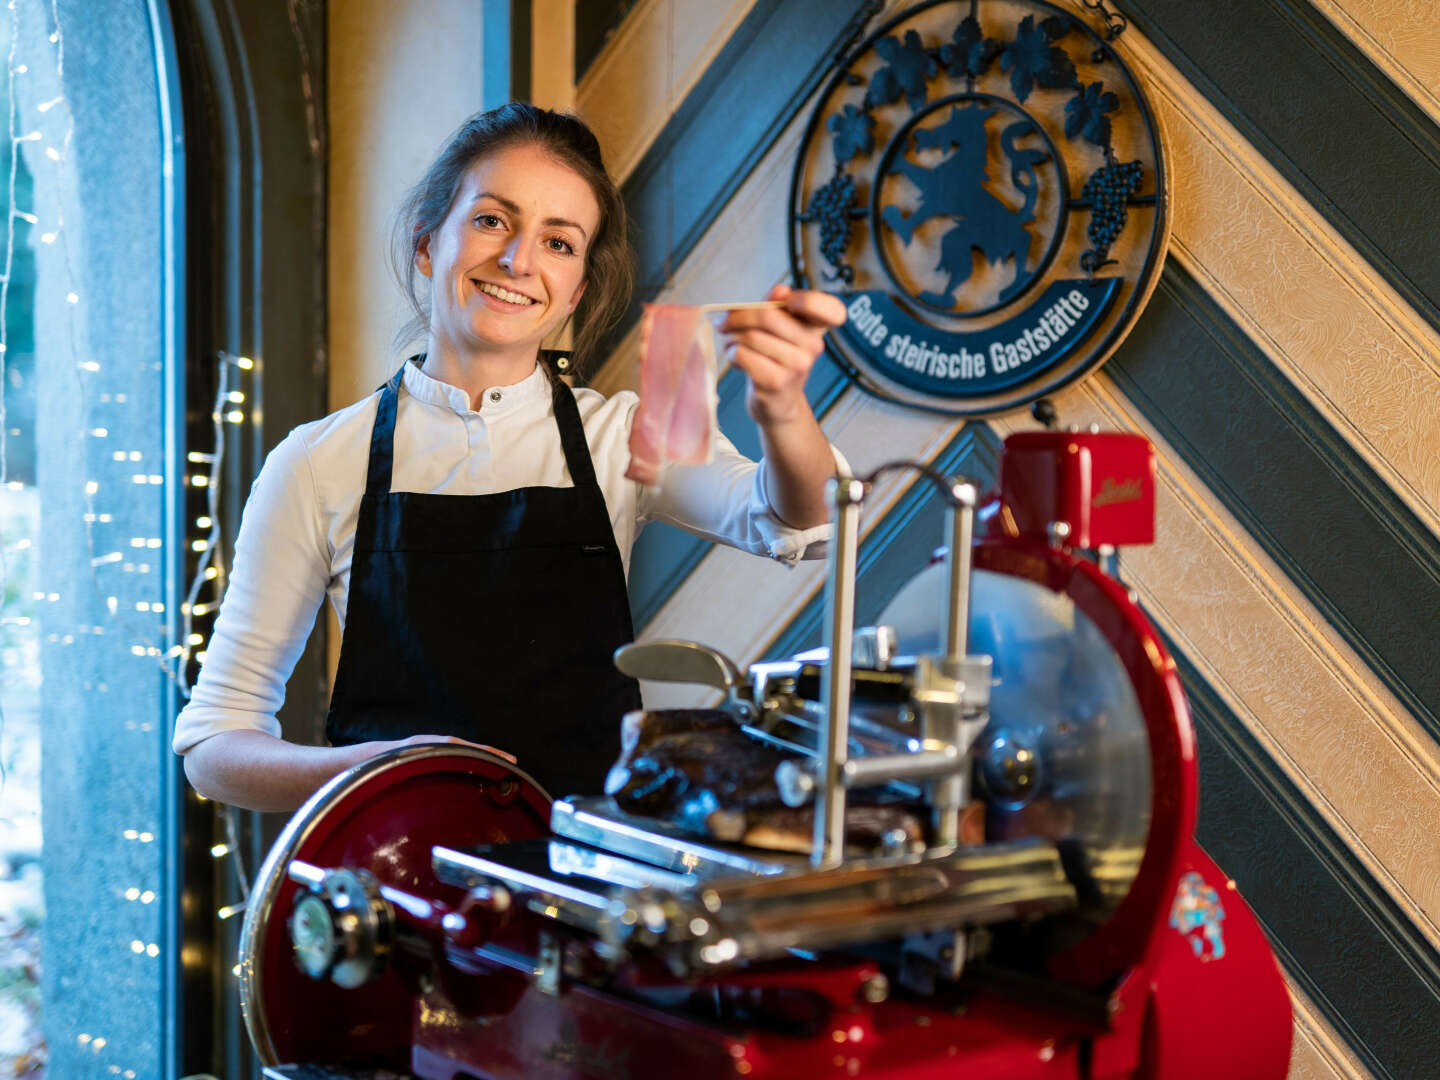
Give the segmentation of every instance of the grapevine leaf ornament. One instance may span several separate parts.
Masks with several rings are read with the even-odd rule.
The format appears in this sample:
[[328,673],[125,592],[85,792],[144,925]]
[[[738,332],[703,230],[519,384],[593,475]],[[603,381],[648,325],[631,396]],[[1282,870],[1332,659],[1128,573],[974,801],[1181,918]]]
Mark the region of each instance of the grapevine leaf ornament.
[[974,16],[968,16],[956,26],[951,43],[944,44],[938,53],[948,75],[954,78],[978,78],[986,72],[999,54],[1002,46],[995,39],[984,37]]
[[1077,76],[1073,62],[1063,48],[1051,44],[1069,33],[1069,24],[1057,17],[1047,18],[1037,26],[1033,15],[1027,15],[1017,26],[1015,40],[1005,47],[1000,56],[1001,70],[1011,74],[1011,88],[1019,102],[1024,103],[1034,87],[1058,89],[1077,85]]
[[912,111],[924,104],[928,95],[927,80],[937,73],[938,65],[924,46],[918,33],[913,29],[907,31],[903,40],[890,36],[875,43],[875,51],[888,63],[873,76],[865,100],[866,107],[891,104],[903,93]]
[[1096,82],[1084,87],[1066,105],[1065,133],[1067,138],[1074,139],[1079,136],[1102,149],[1110,144],[1110,120],[1106,114],[1117,111],[1120,102],[1114,93],[1104,91],[1101,82]]
[[827,126],[834,136],[833,147],[837,169],[858,155],[869,155],[874,149],[873,129],[876,121],[869,113],[854,105],[845,105],[842,111],[831,116]]

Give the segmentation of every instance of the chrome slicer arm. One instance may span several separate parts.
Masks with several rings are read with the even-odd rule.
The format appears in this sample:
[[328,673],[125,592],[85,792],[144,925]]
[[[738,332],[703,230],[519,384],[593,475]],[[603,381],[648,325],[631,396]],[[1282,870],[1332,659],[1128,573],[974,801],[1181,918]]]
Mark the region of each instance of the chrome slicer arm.
[[[821,702],[825,717],[811,784],[792,763],[777,777],[789,803],[801,802],[813,786],[816,811],[811,861],[816,868],[837,867],[844,859],[846,790],[902,779],[930,779],[929,798],[935,847],[955,847],[959,841],[959,814],[968,800],[967,764],[970,746],[986,724],[989,695],[990,658],[967,656],[972,541],[978,490],[969,480],[947,478],[919,463],[900,462],[883,465],[864,478],[837,475],[826,488],[835,518],[835,538],[831,547],[826,589],[825,642],[829,657]],[[918,752],[849,760],[847,748],[851,695],[854,605],[859,513],[867,492],[879,475],[899,469],[916,469],[939,488],[946,501],[949,579],[943,656],[918,658],[912,697],[922,720],[922,743]]]
[[830,479],[826,491],[835,513],[835,537],[831,545],[826,590],[826,613],[823,638],[829,654],[821,700],[826,723],[821,731],[816,762],[818,775],[811,860],[816,869],[838,866],[844,858],[846,793],[840,778],[848,757],[848,724],[850,711],[855,582],[858,544],[858,520],[867,485],[861,480],[842,475]]

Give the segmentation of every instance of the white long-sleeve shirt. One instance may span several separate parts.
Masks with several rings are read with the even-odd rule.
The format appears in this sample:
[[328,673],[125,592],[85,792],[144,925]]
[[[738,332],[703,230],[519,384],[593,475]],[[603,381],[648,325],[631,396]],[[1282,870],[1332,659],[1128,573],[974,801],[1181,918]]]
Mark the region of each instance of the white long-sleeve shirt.
[[[353,405],[293,431],[268,455],[246,504],[227,588],[197,685],[176,723],[172,747],[181,754],[209,736],[228,730],[258,730],[279,736],[277,712],[284,699],[285,684],[303,648],[323,597],[328,595],[343,629],[358,509],[366,482],[369,448],[379,391]],[[486,390],[478,410],[471,410],[467,393],[406,364],[396,415],[392,490],[457,495],[489,494],[530,486],[572,487],[554,417],[549,379],[540,367],[518,384]],[[666,521],[697,535],[789,563],[823,555],[830,525],[796,531],[778,520],[766,495],[762,470],[719,436],[711,465],[668,468],[658,489],[647,488],[623,477],[629,461],[628,438],[639,397],[625,390],[608,399],[586,388],[574,391],[594,466],[627,574],[631,549],[641,527],[648,521]]]

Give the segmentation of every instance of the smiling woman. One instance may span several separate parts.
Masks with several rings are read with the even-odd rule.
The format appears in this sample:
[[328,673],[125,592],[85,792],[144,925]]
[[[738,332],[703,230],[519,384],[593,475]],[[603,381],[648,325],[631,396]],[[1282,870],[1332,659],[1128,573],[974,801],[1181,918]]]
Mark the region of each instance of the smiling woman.
[[[567,115],[515,104],[473,116],[462,125],[401,205],[391,245],[392,263],[415,317],[396,336],[401,345],[429,334],[433,291],[422,288],[420,278],[435,278],[429,263],[447,236],[461,245],[468,230],[492,230],[491,235],[508,236],[513,245],[524,212],[539,219],[522,223],[540,227],[539,242],[559,256],[567,246],[576,256],[569,261],[580,282],[572,299],[579,324],[570,358],[573,370],[582,368],[597,343],[622,317],[633,286],[633,262],[627,241],[628,225],[624,202],[604,167],[598,143],[582,121]],[[513,276],[515,252],[494,251],[496,274],[488,284],[527,295]],[[532,271],[526,252],[521,254],[521,272]]]
[[[640,705],[638,685],[614,669],[612,653],[634,638],[624,577],[634,537],[647,521],[660,520],[786,563],[823,553],[823,486],[837,462],[803,396],[805,377],[845,308],[833,297],[776,286],[777,309],[733,311],[721,326],[736,367],[750,375],[749,408],[760,430],[764,462],[750,462],[721,437],[708,466],[671,466],[651,488],[625,478],[637,396],[574,389],[559,377],[580,365],[541,348],[578,316],[573,355],[579,363],[628,303],[632,275],[623,208],[592,134],[579,119],[514,103],[470,119],[455,134],[401,208],[395,243],[398,270],[427,342],[425,354],[403,364],[380,392],[291,433],[268,457],[243,516],[230,581],[199,681],[176,726],[174,742],[198,791],[256,809],[293,809],[331,775],[404,743],[454,740],[496,747],[557,794],[595,792],[618,753],[620,717]],[[291,669],[327,593],[342,624],[342,644],[323,748],[282,742],[275,716]]]
[[599,203],[586,180],[537,145],[516,145],[492,153],[469,168],[453,205],[439,228],[421,240],[416,253],[416,268],[432,281],[429,342],[425,364],[427,374],[462,388],[460,350],[485,349],[495,361],[505,363],[505,382],[517,382],[532,369],[539,344],[556,333],[571,316],[584,295],[587,238],[597,233],[600,217]]

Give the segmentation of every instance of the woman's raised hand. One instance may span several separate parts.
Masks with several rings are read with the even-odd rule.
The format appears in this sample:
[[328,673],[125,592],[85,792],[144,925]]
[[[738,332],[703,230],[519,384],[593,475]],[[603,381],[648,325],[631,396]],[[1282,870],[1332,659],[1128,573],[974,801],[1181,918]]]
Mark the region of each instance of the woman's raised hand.
[[725,357],[750,377],[746,405],[752,419],[763,428],[810,416],[810,408],[804,394],[805,383],[812,366],[823,349],[825,330],[842,325],[848,316],[844,304],[833,295],[811,290],[795,290],[784,284],[774,286],[766,298],[785,302],[783,308],[738,310],[729,312],[717,328],[727,338]]

